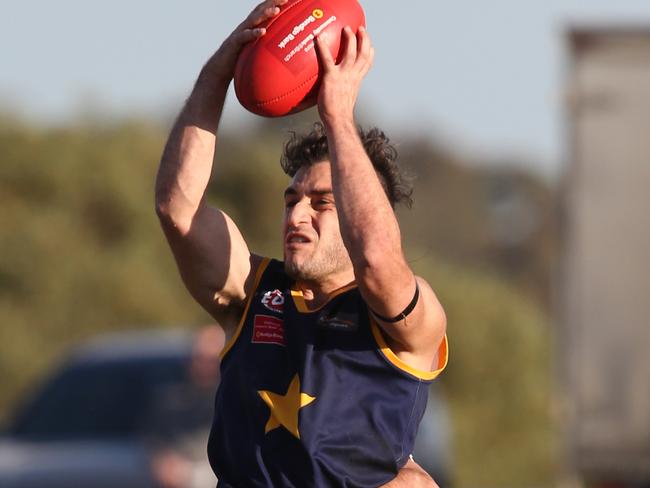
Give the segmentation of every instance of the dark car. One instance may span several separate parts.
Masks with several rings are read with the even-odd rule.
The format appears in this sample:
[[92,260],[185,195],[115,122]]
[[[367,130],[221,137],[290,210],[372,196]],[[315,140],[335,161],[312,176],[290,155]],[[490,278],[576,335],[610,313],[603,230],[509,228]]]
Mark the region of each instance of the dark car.
[[177,486],[214,486],[217,482],[210,470],[204,452],[211,420],[212,400],[218,376],[216,367],[211,387],[198,387],[190,373],[193,354],[194,335],[188,332],[156,332],[115,334],[95,340],[77,349],[43,384],[22,407],[0,441],[0,486],[4,488],[78,487],[95,488]]

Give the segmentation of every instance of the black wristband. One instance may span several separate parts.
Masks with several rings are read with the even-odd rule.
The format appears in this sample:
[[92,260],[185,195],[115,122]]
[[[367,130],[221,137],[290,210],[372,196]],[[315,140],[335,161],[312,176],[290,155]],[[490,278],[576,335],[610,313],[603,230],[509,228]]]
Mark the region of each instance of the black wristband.
[[383,316],[379,314],[370,308],[369,308],[373,315],[374,315],[379,319],[384,322],[390,323],[394,323],[404,319],[411,313],[417,304],[419,297],[419,287],[416,280],[416,286],[414,295],[412,300],[402,312],[396,316],[391,318]]

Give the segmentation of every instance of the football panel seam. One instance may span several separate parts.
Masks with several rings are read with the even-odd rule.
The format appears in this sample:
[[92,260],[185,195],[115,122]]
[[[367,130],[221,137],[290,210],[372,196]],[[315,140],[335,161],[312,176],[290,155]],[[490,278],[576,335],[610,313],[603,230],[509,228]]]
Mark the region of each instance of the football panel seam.
[[255,103],[255,106],[262,107],[269,104],[277,102],[289,96],[302,88],[307,84],[311,82],[318,77],[318,73],[317,73],[306,80],[291,90],[281,95],[275,97],[268,100],[262,101]]

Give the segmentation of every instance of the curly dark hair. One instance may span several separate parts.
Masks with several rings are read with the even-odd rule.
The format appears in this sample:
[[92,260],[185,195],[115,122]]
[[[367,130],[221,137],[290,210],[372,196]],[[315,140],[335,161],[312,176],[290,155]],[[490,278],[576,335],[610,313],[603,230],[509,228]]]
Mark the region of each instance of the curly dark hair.
[[[412,197],[413,189],[408,177],[401,170],[397,163],[398,154],[396,149],[384,132],[376,127],[366,130],[359,127],[358,132],[366,152],[373,165],[392,207],[401,202],[410,208],[413,202]],[[302,135],[292,131],[290,138],[285,144],[281,160],[281,167],[287,175],[293,177],[301,167],[328,160],[328,142],[322,122],[315,122],[310,132]]]

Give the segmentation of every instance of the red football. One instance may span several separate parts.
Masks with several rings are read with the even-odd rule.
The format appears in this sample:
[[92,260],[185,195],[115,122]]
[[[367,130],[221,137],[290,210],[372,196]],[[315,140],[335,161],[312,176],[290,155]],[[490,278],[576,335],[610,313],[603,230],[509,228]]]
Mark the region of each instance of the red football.
[[234,79],[236,95],[243,106],[250,111],[261,116],[277,117],[300,111],[316,104],[319,76],[319,67],[314,45],[314,37],[324,31],[328,31],[327,41],[333,57],[339,57],[341,33],[345,26],[349,26],[356,32],[359,26],[365,26],[365,15],[357,0],[290,0],[281,7],[279,14],[260,26],[267,29],[266,34],[244,48],[238,59]]

